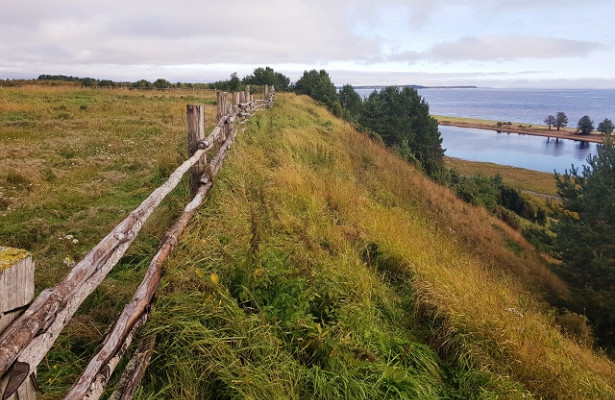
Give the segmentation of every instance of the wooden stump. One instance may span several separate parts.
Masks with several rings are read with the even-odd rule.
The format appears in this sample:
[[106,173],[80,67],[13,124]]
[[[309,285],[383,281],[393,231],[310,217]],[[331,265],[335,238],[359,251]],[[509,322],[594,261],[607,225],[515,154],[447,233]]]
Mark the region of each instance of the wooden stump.
[[0,246],[0,333],[4,331],[8,325],[20,315],[24,310],[24,306],[28,305],[34,296],[34,264],[31,256],[28,252],[24,250],[5,247]]
[[[30,254],[24,250],[0,246],[0,334],[16,319],[24,312],[27,305],[32,301],[34,294],[34,263]],[[35,377],[35,372],[24,369],[26,364],[13,366],[0,380],[0,398],[10,400],[35,400],[35,395],[34,385],[32,381]],[[7,391],[14,392],[13,396],[5,397]]]

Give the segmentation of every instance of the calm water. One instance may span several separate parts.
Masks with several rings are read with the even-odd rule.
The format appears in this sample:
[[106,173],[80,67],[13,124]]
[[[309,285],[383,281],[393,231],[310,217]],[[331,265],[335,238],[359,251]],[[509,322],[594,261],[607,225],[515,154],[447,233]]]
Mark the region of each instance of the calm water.
[[[615,121],[615,90],[610,89],[598,90],[493,89],[487,88],[473,88],[469,89],[419,89],[418,93],[428,102],[431,114],[483,119],[506,122],[510,121],[528,124],[543,124],[546,117],[562,111],[569,117],[569,127],[575,127],[581,116],[588,115],[593,120],[596,127],[605,117]],[[475,161],[484,161],[547,172],[562,172],[573,164],[577,166],[584,164],[589,153],[596,154],[596,145],[567,140],[558,140],[526,135],[498,133],[491,131],[440,126],[440,130],[447,156],[455,157]],[[356,90],[361,96],[368,96],[372,90]]]
[[439,126],[443,141],[442,145],[446,150],[447,156],[474,161],[489,162],[551,173],[555,171],[562,173],[573,164],[578,168],[585,163],[589,153],[596,154],[597,144],[591,143],[550,138],[512,133],[498,133],[494,131],[446,126]]

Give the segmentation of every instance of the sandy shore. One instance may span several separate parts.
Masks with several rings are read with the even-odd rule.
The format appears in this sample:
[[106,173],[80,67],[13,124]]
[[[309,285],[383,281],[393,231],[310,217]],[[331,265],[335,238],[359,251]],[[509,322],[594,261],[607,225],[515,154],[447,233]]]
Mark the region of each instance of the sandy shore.
[[602,143],[602,133],[594,131],[589,135],[582,135],[576,134],[576,130],[569,128],[564,128],[558,131],[553,127],[550,131],[546,126],[536,125],[529,125],[518,123],[514,123],[510,125],[506,124],[499,126],[497,121],[493,121],[473,119],[460,118],[444,116],[434,116],[438,121],[439,125],[446,126],[453,126],[467,128],[485,129],[490,130],[548,137],[598,143]]

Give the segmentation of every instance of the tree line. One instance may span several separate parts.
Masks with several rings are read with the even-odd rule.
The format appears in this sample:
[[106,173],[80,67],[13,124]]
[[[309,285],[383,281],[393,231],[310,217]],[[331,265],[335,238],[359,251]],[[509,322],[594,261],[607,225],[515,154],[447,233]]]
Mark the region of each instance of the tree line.
[[[609,135],[614,132],[615,126],[610,119],[606,118],[601,122],[599,123],[596,129],[593,121],[587,114],[579,119],[577,126],[577,132],[582,135],[589,135],[595,129],[605,135]],[[562,128],[566,127],[568,123],[568,118],[564,112],[559,112],[555,115],[549,115],[544,121],[549,130],[554,126],[558,131]]]
[[429,113],[429,106],[414,88],[390,86],[379,90],[375,90],[364,100],[350,84],[346,84],[338,91],[325,70],[305,71],[303,75],[295,84],[293,89],[296,93],[308,95],[328,107],[333,114],[353,123],[357,128],[391,148],[399,155],[422,169],[430,177],[439,182],[445,181],[446,171],[443,162],[444,150],[441,145],[442,141],[437,122]]

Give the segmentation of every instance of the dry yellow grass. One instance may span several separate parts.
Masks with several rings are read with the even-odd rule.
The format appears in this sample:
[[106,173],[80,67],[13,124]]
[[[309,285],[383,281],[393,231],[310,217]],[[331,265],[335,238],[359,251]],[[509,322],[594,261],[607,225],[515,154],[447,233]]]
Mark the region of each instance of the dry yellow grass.
[[[469,363],[520,382],[538,397],[565,399],[590,398],[615,398],[615,372],[610,361],[562,334],[544,304],[545,298],[567,297],[567,289],[520,234],[482,210],[463,203],[447,189],[437,185],[386,149],[377,146],[342,122],[335,120],[305,97],[279,96],[275,117],[281,127],[272,127],[269,146],[264,149],[241,145],[239,156],[246,170],[267,168],[262,183],[280,231],[302,230],[306,242],[316,246],[320,237],[326,236],[335,248],[346,248],[352,240],[374,241],[388,253],[401,257],[411,270],[413,276],[411,283],[417,295],[417,309],[434,322],[434,342],[443,352],[456,355],[464,354]],[[316,115],[322,126],[300,126],[300,117],[305,114]],[[285,118],[296,121],[295,126]]]

